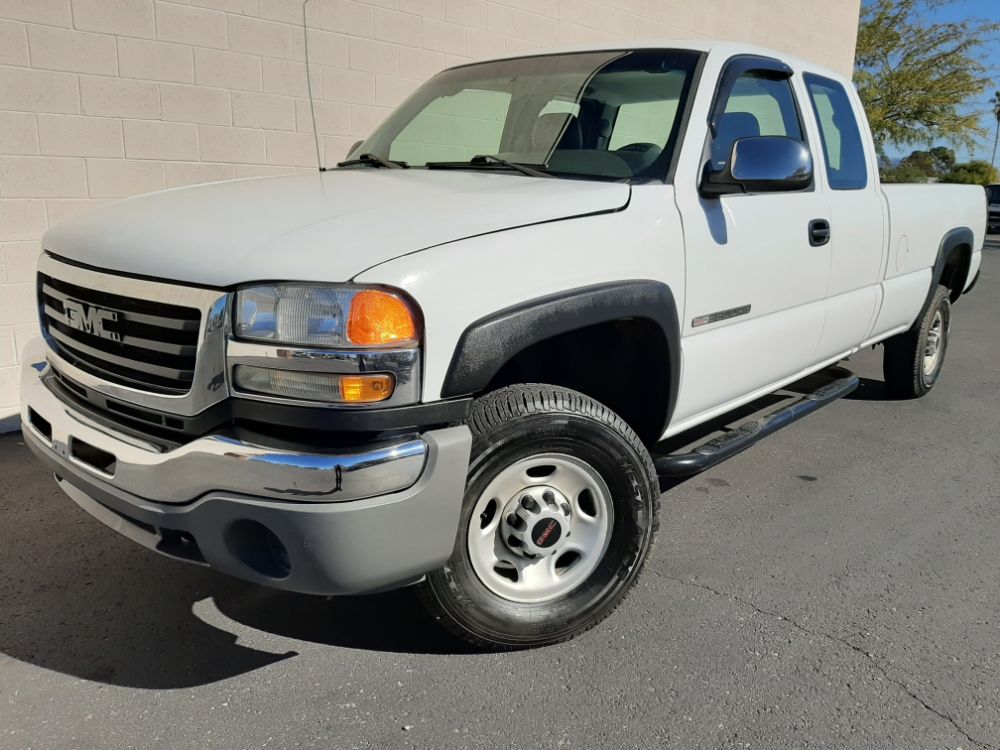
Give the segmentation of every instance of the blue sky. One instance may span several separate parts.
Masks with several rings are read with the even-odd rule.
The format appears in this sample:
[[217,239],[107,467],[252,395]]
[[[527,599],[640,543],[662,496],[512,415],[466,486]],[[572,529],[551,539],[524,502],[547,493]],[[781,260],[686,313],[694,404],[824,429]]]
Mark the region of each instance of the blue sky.
[[[993,61],[994,73],[996,80],[991,90],[982,97],[982,101],[971,104],[969,108],[983,113],[983,125],[987,128],[991,135],[970,152],[964,149],[958,150],[958,158],[963,161],[971,158],[988,160],[992,157],[993,135],[996,123],[989,104],[989,99],[995,89],[1000,89],[1000,39],[995,39],[985,50],[987,57]],[[956,0],[924,13],[930,22],[948,22],[971,18],[979,18],[1000,21],[1000,0]],[[908,154],[913,148],[889,149],[890,156],[900,156]],[[1000,154],[998,154],[998,164],[1000,164]]]

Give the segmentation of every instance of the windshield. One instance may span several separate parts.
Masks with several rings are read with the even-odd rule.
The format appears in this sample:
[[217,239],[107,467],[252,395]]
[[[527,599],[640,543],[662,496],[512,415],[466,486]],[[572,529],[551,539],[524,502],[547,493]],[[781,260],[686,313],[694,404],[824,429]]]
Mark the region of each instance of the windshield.
[[986,188],[989,204],[1000,204],[1000,185],[991,185]]
[[498,170],[506,167],[501,161],[542,168],[556,177],[610,180],[637,179],[665,179],[678,137],[683,112],[699,52],[651,50],[600,52],[530,57],[468,65],[442,72],[416,91],[367,140],[352,150],[351,157],[369,155],[414,167]]

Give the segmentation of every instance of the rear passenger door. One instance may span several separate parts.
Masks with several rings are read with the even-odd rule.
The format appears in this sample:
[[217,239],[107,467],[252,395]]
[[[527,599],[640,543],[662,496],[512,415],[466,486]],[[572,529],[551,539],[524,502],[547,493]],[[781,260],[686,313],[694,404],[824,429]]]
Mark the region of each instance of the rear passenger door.
[[675,424],[712,412],[717,413],[737,401],[793,376],[817,362],[817,344],[823,333],[825,300],[830,272],[830,244],[812,244],[809,231],[814,222],[830,220],[826,198],[818,185],[795,191],[702,196],[698,188],[706,167],[715,171],[725,166],[737,139],[771,135],[797,139],[810,147],[802,105],[792,84],[792,69],[777,60],[747,56],[731,58],[720,73],[720,84],[707,111],[710,132],[706,143],[694,143],[696,129],[690,129],[675,185],[677,203],[683,219],[686,249],[686,294],[682,344],[684,360],[681,389],[674,417]]
[[872,154],[859,125],[860,104],[841,82],[807,72],[803,77],[804,85],[818,128],[822,149],[814,149],[817,179],[827,183],[831,222],[831,270],[827,301],[827,322],[819,345],[823,358],[838,356],[856,347],[869,336],[881,299],[886,247],[886,215]]

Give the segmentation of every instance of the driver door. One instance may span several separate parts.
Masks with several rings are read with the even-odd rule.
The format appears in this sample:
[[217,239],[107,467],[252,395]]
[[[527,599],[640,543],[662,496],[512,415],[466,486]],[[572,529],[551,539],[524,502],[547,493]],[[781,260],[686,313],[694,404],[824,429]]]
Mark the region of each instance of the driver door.
[[[824,300],[830,276],[831,245],[815,232],[818,222],[829,221],[827,198],[815,181],[805,190],[703,196],[698,189],[702,175],[699,170],[698,181],[677,182],[676,194],[686,238],[686,300],[682,330],[683,372],[678,404],[674,414],[674,425],[714,412],[720,414],[753,394],[762,394],[815,363],[825,317]],[[776,60],[742,56],[731,59],[723,70],[720,86],[710,111],[713,123],[699,166],[717,170],[725,167],[737,139],[771,134],[797,139],[809,146],[802,107],[791,81],[792,70]]]

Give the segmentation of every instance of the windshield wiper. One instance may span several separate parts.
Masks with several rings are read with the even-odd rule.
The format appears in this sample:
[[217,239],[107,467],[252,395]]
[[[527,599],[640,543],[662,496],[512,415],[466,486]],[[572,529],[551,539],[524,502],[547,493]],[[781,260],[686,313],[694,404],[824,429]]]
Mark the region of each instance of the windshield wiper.
[[477,155],[467,162],[428,162],[425,166],[430,169],[438,169],[480,167],[501,166],[528,176],[546,178],[554,178],[552,174],[546,171],[547,167],[543,164],[526,164],[509,161],[494,155]]
[[392,161],[381,157],[372,153],[362,153],[357,158],[338,163],[337,167],[344,167],[362,164],[393,169],[404,168],[408,168],[408,164],[404,161]]

